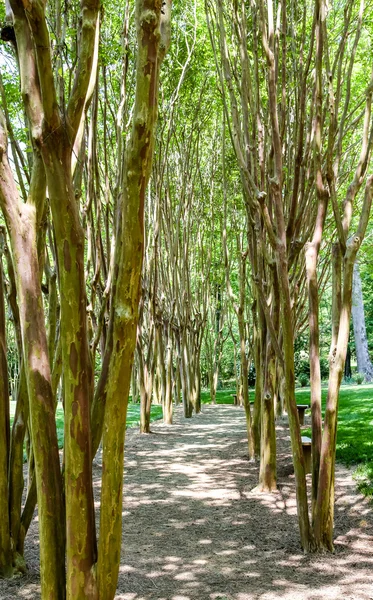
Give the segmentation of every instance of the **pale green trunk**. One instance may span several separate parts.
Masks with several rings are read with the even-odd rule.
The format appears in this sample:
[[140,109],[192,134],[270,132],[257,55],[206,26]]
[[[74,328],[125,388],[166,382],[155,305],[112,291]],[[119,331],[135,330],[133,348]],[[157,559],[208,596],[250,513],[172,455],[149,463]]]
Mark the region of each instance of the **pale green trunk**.
[[[112,600],[115,594],[119,569],[122,529],[122,502],[124,442],[127,408],[138,321],[138,308],[141,289],[141,278],[144,244],[144,199],[152,164],[157,108],[160,65],[169,43],[169,23],[171,3],[165,2],[161,16],[162,1],[158,0],[147,1],[136,0],[136,12],[138,47],[136,77],[136,94],[131,137],[127,147],[123,165],[124,179],[122,191],[122,243],[118,271],[113,329],[113,351],[110,361],[106,404],[103,433],[103,466],[101,500],[99,549],[97,569],[99,600]],[[165,21],[160,32],[160,20]]]

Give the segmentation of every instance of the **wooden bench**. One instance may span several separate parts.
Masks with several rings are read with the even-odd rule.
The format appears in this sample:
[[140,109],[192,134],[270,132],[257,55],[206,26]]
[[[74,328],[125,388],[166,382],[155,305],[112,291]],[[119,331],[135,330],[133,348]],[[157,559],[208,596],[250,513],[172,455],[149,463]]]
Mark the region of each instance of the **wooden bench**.
[[297,407],[298,412],[299,420],[300,425],[304,425],[304,418],[305,412],[309,407],[309,405],[302,404],[298,404]]
[[312,442],[311,438],[310,438],[306,436],[302,436],[301,439],[302,443],[302,447],[305,464],[305,470],[306,474],[311,473],[312,469],[312,459],[311,448]]

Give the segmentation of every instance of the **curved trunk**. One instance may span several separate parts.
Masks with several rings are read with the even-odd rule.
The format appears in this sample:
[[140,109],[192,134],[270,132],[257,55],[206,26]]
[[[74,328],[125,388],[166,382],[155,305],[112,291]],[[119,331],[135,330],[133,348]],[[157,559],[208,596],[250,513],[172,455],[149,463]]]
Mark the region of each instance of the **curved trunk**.
[[[343,286],[339,322],[333,314],[334,330],[337,339],[331,349],[329,383],[321,451],[318,491],[314,514],[314,526],[316,542],[319,549],[333,551],[334,490],[334,474],[337,427],[338,401],[340,385],[343,375],[348,343],[352,305],[352,292],[354,264],[358,250],[364,238],[371,209],[373,193],[373,176],[369,176],[367,180],[363,205],[356,234],[349,237],[343,259]],[[338,268],[333,267],[333,274],[337,279],[337,287],[341,277],[339,252],[333,251],[333,262],[337,262]]]
[[2,263],[2,251],[0,254],[0,513],[2,516],[0,520],[0,577],[10,577],[13,573],[13,555],[11,541],[11,534],[9,514],[8,482],[9,468],[10,440],[10,414],[9,393],[8,370],[7,362],[5,313],[4,292],[3,272]]
[[0,169],[1,175],[0,202],[10,236],[15,272],[27,385],[30,408],[31,433],[34,452],[39,511],[41,575],[43,597],[48,598],[63,599],[65,595],[64,550],[64,537],[61,478],[56,429],[54,417],[54,403],[51,384],[51,376],[48,355],[48,348],[41,290],[36,237],[36,211],[34,206],[20,203],[16,186],[7,159],[7,143],[3,119],[1,119],[0,153],[1,161]]

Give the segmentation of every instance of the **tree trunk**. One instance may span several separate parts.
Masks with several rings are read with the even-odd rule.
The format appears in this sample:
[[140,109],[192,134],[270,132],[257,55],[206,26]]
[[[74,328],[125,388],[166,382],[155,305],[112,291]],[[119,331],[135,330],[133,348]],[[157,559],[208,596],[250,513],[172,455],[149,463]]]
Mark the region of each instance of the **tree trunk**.
[[357,368],[358,372],[364,374],[366,382],[371,382],[373,379],[373,365],[370,359],[366,330],[362,287],[360,273],[357,261],[354,266],[352,296],[352,317],[356,352],[357,362]]
[[150,433],[150,426],[151,410],[154,376],[154,371],[158,349],[157,348],[157,338],[154,338],[154,323],[150,323],[151,331],[149,337],[149,342],[146,359],[144,359],[144,353],[141,341],[141,334],[139,330],[137,343],[138,351],[139,374],[140,390],[140,433],[146,434]]
[[62,508],[62,489],[51,379],[40,279],[36,235],[36,210],[32,204],[21,204],[7,158],[7,141],[4,118],[0,113],[0,173],[1,177],[0,202],[9,233],[14,261],[20,319],[31,420],[31,431],[33,446],[38,494],[42,593],[45,598],[63,599],[65,595],[64,550],[64,522]]
[[258,300],[256,300],[253,307],[254,337],[254,347],[255,381],[255,396],[254,405],[253,428],[254,444],[256,456],[260,456],[261,424],[262,398],[263,384],[263,371],[265,363],[265,346],[264,341],[266,338],[266,333],[267,329],[264,315]]
[[195,362],[194,378],[195,380],[194,384],[195,388],[195,410],[196,414],[201,413],[201,382],[200,361],[200,357],[201,347],[199,346],[196,353]]
[[158,388],[160,391],[160,403],[164,409],[165,403],[167,382],[166,363],[164,344],[164,334],[163,336],[164,328],[160,324],[156,326],[157,346],[157,356]]
[[[17,560],[24,563],[23,570],[26,568],[23,557],[23,550],[24,540],[28,527],[26,529],[24,520],[25,510],[22,515],[22,497],[24,488],[23,465],[23,447],[27,425],[29,422],[29,405],[27,391],[27,385],[24,361],[22,360],[17,392],[17,401],[12,430],[10,453],[9,484],[10,520],[12,536],[14,540],[15,548],[18,554]],[[32,497],[29,489],[26,505],[30,504]],[[35,503],[32,503],[32,514],[36,503],[36,492],[35,495]],[[29,471],[33,468],[29,463]]]
[[188,340],[188,333],[184,327],[181,338],[181,371],[182,393],[183,400],[184,414],[185,418],[191,418],[193,413],[193,405],[191,401],[190,376],[188,356],[188,346],[187,348]]
[[138,379],[137,370],[135,362],[134,362],[132,370],[131,380],[132,396],[132,403],[137,404],[138,402],[139,395],[138,384]]
[[13,576],[13,557],[9,513],[8,479],[9,473],[10,435],[9,384],[8,379],[7,357],[4,289],[2,259],[2,252],[0,252],[0,514],[2,515],[0,521],[0,577],[4,578]]
[[[264,491],[271,492],[277,490],[276,456],[275,404],[276,380],[277,369],[275,364],[277,363],[275,349],[268,333],[267,335],[267,344],[265,361],[264,380],[264,385],[261,412],[261,456],[259,480],[259,486]],[[273,328],[277,336],[279,331],[280,313],[280,302],[277,275],[275,271],[273,274],[273,298],[271,311],[272,315]]]
[[[307,244],[306,251],[306,267],[308,288],[309,308],[309,324],[310,332],[309,349],[310,371],[311,401],[312,434],[311,438],[312,442],[312,510],[314,510],[317,494],[320,460],[322,429],[321,404],[321,378],[319,349],[320,345],[319,332],[319,305],[318,292],[317,267],[318,251],[320,243],[313,243]],[[319,233],[320,237],[321,242],[321,233]]]
[[[51,131],[48,144],[43,153],[46,166],[47,181],[58,251],[59,278],[61,305],[61,339],[63,370],[65,427],[64,446],[65,465],[67,580],[67,597],[76,600],[84,599],[88,593],[94,594],[95,581],[92,570],[97,554],[95,534],[94,506],[93,499],[90,413],[93,396],[93,377],[90,353],[88,342],[86,284],[84,274],[84,233],[81,226],[71,175],[71,146],[66,147],[62,135],[56,137]],[[79,480],[79,486],[73,483]]]
[[342,263],[340,259],[341,253],[336,251],[336,247],[333,248],[333,276],[337,279],[333,284],[333,290],[339,288],[342,279],[341,266],[343,267],[343,281],[341,306],[335,305],[335,310],[339,313],[339,327],[335,315],[333,315],[334,333],[337,337],[335,345],[331,347],[329,383],[322,442],[317,500],[314,513],[314,527],[316,542],[319,549],[333,551],[334,500],[335,460],[337,425],[338,403],[340,385],[343,375],[348,343],[352,305],[352,293],[354,264],[358,250],[364,237],[371,209],[373,193],[373,175],[367,178],[364,201],[357,232],[348,239]]
[[345,366],[344,371],[344,376],[345,378],[350,380],[352,376],[351,359],[351,353],[350,344],[348,344],[346,358]]
[[173,339],[170,326],[167,329],[168,334],[167,337],[167,346],[166,369],[166,392],[164,404],[164,423],[171,425],[172,423],[173,412],[172,393],[172,369]]
[[240,311],[238,318],[240,341],[241,377],[242,387],[243,404],[245,412],[247,433],[248,453],[250,459],[253,459],[255,455],[254,448],[254,441],[252,427],[252,421],[249,398],[248,375],[248,361],[246,353],[246,341],[244,319],[243,315]]
[[158,109],[158,96],[160,67],[170,42],[170,26],[171,0],[163,3],[159,0],[136,0],[136,20],[138,45],[136,75],[136,92],[131,135],[126,150],[123,168],[124,177],[122,189],[122,234],[120,258],[116,268],[118,281],[115,298],[115,313],[113,333],[113,352],[110,361],[103,439],[103,468],[101,502],[99,550],[97,568],[98,587],[100,600],[111,600],[115,597],[119,568],[122,531],[122,502],[124,445],[127,409],[133,359],[136,342],[144,244],[144,206],[146,190],[151,171]]
[[267,352],[266,365],[265,384],[263,392],[262,406],[261,443],[261,454],[259,480],[259,486],[262,491],[271,492],[277,490],[276,473],[276,434],[275,427],[274,398],[276,382],[276,359],[274,350],[270,341],[268,341]]
[[267,4],[268,12],[268,39],[264,18],[264,2],[261,2],[262,24],[263,39],[267,58],[268,74],[269,110],[270,114],[274,155],[274,176],[271,182],[271,193],[277,230],[275,256],[281,301],[281,316],[284,357],[284,372],[286,384],[287,403],[296,487],[298,518],[301,542],[304,551],[310,551],[312,544],[312,538],[309,521],[304,457],[302,449],[301,438],[295,394],[294,351],[294,330],[292,305],[290,291],[287,245],[283,201],[283,170],[282,147],[278,120],[276,75],[274,51],[275,41],[274,37],[273,4],[272,0],[268,0]]

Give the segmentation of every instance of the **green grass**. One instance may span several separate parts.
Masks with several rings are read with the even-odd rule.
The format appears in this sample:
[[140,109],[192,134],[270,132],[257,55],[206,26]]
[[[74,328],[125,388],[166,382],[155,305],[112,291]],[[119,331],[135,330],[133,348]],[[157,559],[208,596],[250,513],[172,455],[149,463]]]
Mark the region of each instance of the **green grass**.
[[[236,389],[224,389],[222,390],[218,390],[216,396],[216,404],[233,404],[233,394],[236,394]],[[201,400],[202,404],[209,404],[211,401],[210,391],[201,391]]]
[[[339,404],[337,441],[336,457],[338,461],[348,466],[357,466],[354,476],[358,483],[358,487],[365,495],[373,497],[373,385],[353,385],[351,386],[343,386],[340,391]],[[135,427],[139,425],[140,415],[140,405],[130,403],[128,407],[127,420],[127,427]],[[217,390],[216,404],[233,404],[233,396],[235,389],[227,390]],[[60,448],[63,444],[63,409],[59,406],[56,413],[57,433]],[[295,391],[298,404],[310,404],[310,388],[302,388]],[[151,408],[151,421],[162,419],[162,407],[156,405]],[[208,391],[202,391],[201,396],[202,403],[210,403],[210,395]],[[326,387],[322,392],[323,409],[324,410],[327,391]],[[11,402],[11,414],[14,415],[15,403]],[[253,397],[253,390],[250,390],[251,400]]]
[[[358,487],[366,496],[373,496],[373,385],[360,385],[358,386],[343,386],[340,391],[339,399],[338,420],[336,455],[337,461],[349,466],[357,466],[354,476],[358,483]],[[297,403],[310,403],[310,393],[309,389],[296,391]],[[322,389],[322,397],[323,409],[324,411],[327,389]]]
[[[127,427],[137,427],[140,423],[140,405],[129,403],[127,413]],[[63,448],[64,434],[64,413],[61,405],[59,404],[56,411],[56,419],[57,433],[59,448]],[[155,405],[151,407],[151,421],[162,419],[163,415],[162,410],[162,406]],[[11,402],[11,423],[12,423],[15,410],[15,402]]]
[[[358,488],[367,496],[373,496],[373,385],[345,385],[341,387],[339,398],[338,425],[336,455],[337,461],[349,466],[356,466],[354,476],[358,484]],[[233,404],[233,396],[235,389],[229,390],[217,390],[216,404]],[[310,404],[310,388],[296,389],[297,404]],[[201,394],[202,403],[210,403],[210,393],[206,391]],[[324,410],[327,393],[326,386],[322,391],[323,410]],[[311,430],[305,430],[304,435],[311,435]],[[250,399],[253,399],[253,390],[250,390]]]
[[[339,398],[337,445],[337,460],[339,460],[348,466],[369,461],[373,461],[373,385],[366,385],[364,386],[347,386],[341,388]],[[310,403],[310,391],[296,391],[297,403]],[[323,411],[325,406],[327,390],[322,390],[322,397]]]

